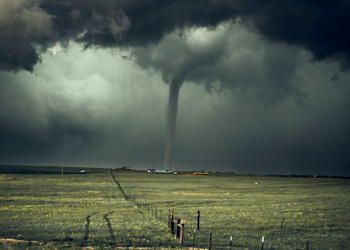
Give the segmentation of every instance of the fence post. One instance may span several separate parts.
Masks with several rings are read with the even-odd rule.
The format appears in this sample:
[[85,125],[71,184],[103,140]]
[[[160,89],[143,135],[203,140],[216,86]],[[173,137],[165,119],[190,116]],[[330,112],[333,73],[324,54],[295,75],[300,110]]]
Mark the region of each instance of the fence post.
[[209,237],[209,241],[208,250],[211,250],[212,248],[212,234],[210,231]]
[[200,211],[198,211],[197,224],[197,229],[199,232],[200,228]]
[[264,244],[264,237],[262,237],[262,245],[261,250],[263,250]]
[[195,239],[196,229],[194,229],[193,240],[193,250],[194,250],[195,244]]
[[181,227],[180,238],[180,242],[182,245],[184,238],[184,233],[185,219],[182,219],[181,222]]
[[232,235],[230,238],[230,250],[232,249]]
[[180,239],[181,224],[179,223],[181,223],[181,219],[178,218],[176,226],[177,226],[176,235],[176,239]]
[[171,211],[171,231],[173,236],[175,234],[175,230],[174,226],[175,222],[175,211],[173,208]]
[[309,250],[309,240],[306,240],[305,245],[305,250]]

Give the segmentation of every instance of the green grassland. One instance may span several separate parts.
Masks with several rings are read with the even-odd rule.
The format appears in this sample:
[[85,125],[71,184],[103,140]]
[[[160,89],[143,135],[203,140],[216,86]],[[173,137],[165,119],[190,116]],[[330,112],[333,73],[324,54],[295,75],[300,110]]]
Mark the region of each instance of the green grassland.
[[[310,249],[350,249],[350,181],[345,179],[294,178],[213,174],[209,176],[163,175],[153,175],[140,171],[129,171],[113,170],[114,175],[128,197],[126,201],[111,175],[104,169],[86,169],[88,174],[81,174],[79,168],[65,168],[63,176],[59,167],[1,167],[0,172],[0,249],[114,249],[138,247],[184,249],[193,247],[193,231],[197,226],[197,210],[201,215],[200,230],[196,232],[195,247],[208,248],[209,233],[212,233],[212,249],[230,249],[230,236],[233,236],[232,249],[261,249],[261,236],[265,237],[264,249],[304,249],[306,240],[310,240]],[[168,216],[171,209],[175,209],[175,216],[186,220],[184,241],[181,245],[170,232],[168,225]],[[3,239],[16,239],[16,242],[8,242]]]

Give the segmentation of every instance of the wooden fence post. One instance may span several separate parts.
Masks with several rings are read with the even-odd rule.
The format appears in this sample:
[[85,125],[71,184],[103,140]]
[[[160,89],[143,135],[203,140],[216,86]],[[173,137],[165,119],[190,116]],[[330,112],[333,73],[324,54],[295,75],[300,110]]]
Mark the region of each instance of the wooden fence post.
[[211,250],[212,248],[212,234],[210,231],[209,237],[209,241],[208,250]]
[[197,229],[199,232],[200,228],[200,211],[198,211],[197,224]]
[[175,226],[174,228],[175,220],[175,211],[173,208],[171,211],[171,231],[173,236],[175,233]]
[[182,245],[184,238],[184,233],[185,219],[182,219],[181,222],[181,227],[180,238],[180,242]]
[[180,239],[181,224],[179,223],[181,223],[181,219],[178,218],[176,226],[177,226],[176,235],[176,239]]

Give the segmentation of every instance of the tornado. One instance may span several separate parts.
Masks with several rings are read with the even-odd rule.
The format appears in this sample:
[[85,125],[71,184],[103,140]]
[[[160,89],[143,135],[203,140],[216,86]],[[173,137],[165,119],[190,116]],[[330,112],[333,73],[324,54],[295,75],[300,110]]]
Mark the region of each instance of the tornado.
[[176,123],[178,110],[178,106],[179,92],[182,85],[184,81],[184,79],[187,74],[187,72],[183,72],[174,77],[170,84],[169,89],[168,109],[167,112],[167,121],[166,142],[165,149],[164,168],[168,170],[171,166],[170,167],[171,156],[175,140],[176,128]]

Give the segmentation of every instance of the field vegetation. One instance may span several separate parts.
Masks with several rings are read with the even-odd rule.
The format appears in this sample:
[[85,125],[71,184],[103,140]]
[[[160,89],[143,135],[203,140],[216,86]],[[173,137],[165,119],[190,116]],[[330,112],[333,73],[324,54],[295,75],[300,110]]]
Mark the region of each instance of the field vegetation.
[[[261,237],[265,238],[264,249],[303,249],[308,239],[310,243],[310,249],[350,249],[350,181],[345,179],[292,178],[254,176],[244,176],[229,174],[212,174],[208,176],[162,175],[151,175],[143,171],[114,170],[113,174],[127,196],[127,201],[109,172],[104,169],[85,169],[88,173],[82,174],[78,168],[65,168],[63,176],[59,167],[2,167],[0,171],[0,249],[109,249],[152,248],[192,249],[194,232],[197,227],[197,211],[200,211],[200,230],[196,232],[194,245],[198,248],[208,248],[209,233],[212,233],[212,249],[230,249],[230,239],[232,235],[232,249],[261,249]],[[184,241],[183,245],[171,235],[168,225],[168,217],[171,209],[175,209],[175,217],[186,219]]]

